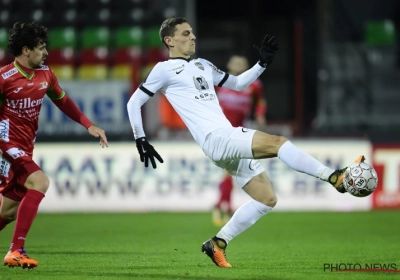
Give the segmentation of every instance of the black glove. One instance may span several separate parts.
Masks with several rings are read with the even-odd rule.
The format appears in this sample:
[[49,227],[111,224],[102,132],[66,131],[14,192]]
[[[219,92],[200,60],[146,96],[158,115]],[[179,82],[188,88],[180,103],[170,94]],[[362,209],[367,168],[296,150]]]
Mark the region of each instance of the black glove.
[[264,38],[261,47],[254,45],[253,46],[257,51],[257,53],[259,57],[259,62],[258,62],[262,67],[266,67],[270,65],[271,64],[275,54],[278,50],[279,46],[277,42],[275,42],[276,38],[277,37],[267,34]]
[[157,167],[156,164],[154,157],[161,163],[165,162],[154,148],[147,140],[145,136],[140,138],[136,139],[136,146],[140,155],[140,159],[142,163],[143,161],[145,165],[145,167],[148,167],[148,164],[149,158],[154,169]]

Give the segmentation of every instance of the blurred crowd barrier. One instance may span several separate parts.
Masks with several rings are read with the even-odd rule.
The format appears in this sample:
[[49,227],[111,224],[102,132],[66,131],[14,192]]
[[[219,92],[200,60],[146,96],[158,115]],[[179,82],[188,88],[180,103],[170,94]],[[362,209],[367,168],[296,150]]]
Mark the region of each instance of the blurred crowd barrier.
[[142,0],[34,0],[30,1],[20,0],[0,0],[0,65],[5,65],[14,59],[7,51],[8,37],[8,31],[16,21],[24,22],[37,21],[49,28],[49,42],[48,46],[49,56],[46,62],[54,71],[60,80],[92,80],[141,78],[142,73],[149,65],[164,59],[165,51],[158,34],[161,19],[180,13],[185,9],[185,0],[152,1]]
[[391,0],[371,1],[369,6],[364,6],[362,1],[332,1],[326,0],[320,3],[320,11],[319,18],[321,35],[317,77],[318,97],[318,103],[316,116],[313,122],[314,134],[358,135],[367,135],[373,142],[390,143],[399,143],[400,135],[398,128],[400,117],[398,107],[400,100],[399,90],[400,84],[400,2]]
[[[123,26],[112,29],[106,26],[92,27],[87,27],[79,29],[72,26],[58,27],[54,27],[49,30],[49,39],[50,43],[48,47],[49,55],[45,63],[52,68],[59,80],[63,80],[67,81],[74,80],[105,80],[109,79],[120,80],[124,80],[131,79],[135,81],[143,78],[151,67],[155,65],[158,61],[163,60],[168,56],[166,48],[162,45],[158,34],[159,26],[145,28],[139,25],[135,26]],[[3,26],[0,30],[0,65],[4,65],[12,61],[12,57],[7,53],[8,35],[8,29]]]

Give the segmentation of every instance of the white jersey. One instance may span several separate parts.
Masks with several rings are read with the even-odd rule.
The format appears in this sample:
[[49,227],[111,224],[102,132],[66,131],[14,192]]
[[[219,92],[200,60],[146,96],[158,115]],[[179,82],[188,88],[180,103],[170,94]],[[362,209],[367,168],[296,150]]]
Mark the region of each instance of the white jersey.
[[187,126],[192,135],[197,143],[202,147],[205,140],[208,134],[218,129],[232,126],[224,114],[220,106],[214,86],[221,86],[230,88],[236,90],[242,90],[252,83],[265,69],[257,64],[252,68],[237,77],[228,74],[220,70],[207,60],[201,59],[170,58],[168,61],[160,62],[152,69],[148,76],[134,93],[128,103],[128,112],[132,127],[136,138],[145,136],[143,130],[139,108],[148,100],[148,97],[144,97],[143,93],[152,96],[158,92],[163,93]]

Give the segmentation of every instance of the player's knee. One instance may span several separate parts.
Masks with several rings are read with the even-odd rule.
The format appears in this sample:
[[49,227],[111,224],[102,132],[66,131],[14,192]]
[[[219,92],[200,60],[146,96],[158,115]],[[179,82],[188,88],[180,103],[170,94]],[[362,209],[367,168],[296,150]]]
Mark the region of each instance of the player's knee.
[[276,206],[277,202],[277,198],[278,197],[274,196],[270,198],[269,198],[266,204],[268,206],[272,208]]
[[50,183],[49,179],[47,178],[49,177],[44,177],[46,178],[43,178],[37,182],[37,189],[35,189],[43,193],[46,193],[49,187]]
[[2,210],[0,214],[1,217],[9,223],[15,220],[16,220],[17,215],[17,211],[14,211],[14,209],[10,209],[8,210]]
[[29,189],[32,189],[40,192],[44,194],[46,193],[49,187],[50,183],[50,182],[47,176],[41,176],[38,178],[34,178],[36,179],[25,186]]
[[273,196],[269,196],[264,198],[261,202],[262,203],[272,208],[277,204],[277,198],[274,194]]
[[277,136],[276,142],[277,141],[279,147],[283,145],[287,140],[288,142],[288,139],[286,137],[282,136]]

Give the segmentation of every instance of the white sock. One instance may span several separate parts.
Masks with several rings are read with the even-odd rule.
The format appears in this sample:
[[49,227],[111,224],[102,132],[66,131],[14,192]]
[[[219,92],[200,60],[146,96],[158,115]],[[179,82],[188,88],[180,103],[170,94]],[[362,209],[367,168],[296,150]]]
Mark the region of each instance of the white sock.
[[251,226],[258,220],[272,209],[271,207],[267,206],[262,203],[255,200],[251,200],[243,205],[237,209],[232,217],[226,225],[217,233],[216,237],[220,238],[224,240],[228,243],[235,237],[244,231]]
[[322,180],[327,181],[329,176],[336,170],[334,170],[324,165],[310,155],[300,150],[289,141],[286,141],[280,148],[278,152],[278,157],[293,169],[297,171],[311,175]]

